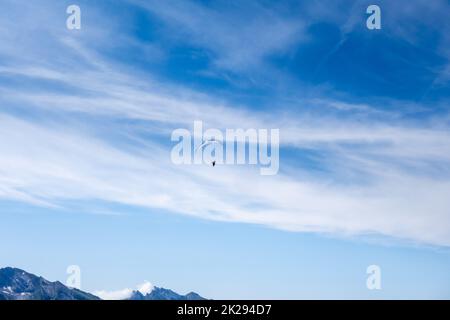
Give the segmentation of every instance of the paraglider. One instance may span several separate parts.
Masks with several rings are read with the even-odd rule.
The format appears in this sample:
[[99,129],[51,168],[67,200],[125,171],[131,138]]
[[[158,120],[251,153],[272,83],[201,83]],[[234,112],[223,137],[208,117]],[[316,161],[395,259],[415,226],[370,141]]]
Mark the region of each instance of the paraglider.
[[[203,149],[206,146],[214,144],[222,144],[222,142],[215,139],[216,138],[212,138],[205,141],[199,146],[198,146],[195,151],[196,153],[199,149]],[[214,168],[216,164],[216,160],[213,160],[211,163]]]

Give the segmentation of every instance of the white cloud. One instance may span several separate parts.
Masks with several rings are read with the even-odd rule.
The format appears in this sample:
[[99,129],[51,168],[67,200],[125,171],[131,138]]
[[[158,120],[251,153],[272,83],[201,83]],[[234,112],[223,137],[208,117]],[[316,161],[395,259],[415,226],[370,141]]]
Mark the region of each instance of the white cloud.
[[[9,45],[0,47],[1,53],[15,62],[13,67],[0,64],[0,75],[24,79],[37,86],[32,88],[3,87],[0,91],[0,198],[17,200],[44,206],[64,206],[64,201],[92,199],[148,208],[161,208],[172,212],[221,221],[254,223],[291,231],[322,232],[341,235],[379,234],[430,244],[450,246],[450,171],[450,136],[447,123],[439,121],[418,124],[395,121],[381,113],[379,121],[358,117],[341,118],[331,115],[303,113],[305,103],[317,104],[317,101],[300,101],[295,113],[257,112],[241,106],[234,106],[214,97],[150,79],[102,57],[80,39],[67,40],[67,34],[56,34],[53,41],[59,58],[53,59],[54,52],[45,50],[48,57],[45,64],[38,63],[41,52],[23,49],[29,46],[34,48],[36,39],[24,39],[19,48]],[[281,128],[281,143],[301,155],[310,151],[315,153],[314,163],[324,171],[307,170],[301,158],[281,158],[281,173],[273,177],[261,177],[254,168],[239,166],[230,167],[176,166],[170,163],[170,130],[180,126],[190,126],[197,119],[214,128]],[[319,99],[320,104],[345,112],[374,113],[370,105],[352,105],[347,102]],[[65,91],[42,87],[44,80],[52,82]],[[7,34],[0,33],[0,42],[12,44]],[[114,292],[116,297],[129,294],[130,288]],[[141,288],[145,291],[151,287],[146,285]]]
[[[131,297],[134,290],[129,288],[124,288],[126,289],[111,291],[102,290],[98,291],[94,291],[93,294],[99,297],[104,300],[123,300],[127,299]],[[152,291],[154,287],[153,286],[150,282],[146,281],[144,283],[140,284],[135,289],[145,295]]]
[[137,286],[137,290],[143,294],[144,295],[148,294],[153,291],[154,286],[150,283],[150,282],[146,281],[145,282]]
[[104,300],[124,300],[130,298],[132,294],[132,290],[130,289],[122,289],[124,290],[110,291],[103,291],[105,290],[99,291],[95,291],[93,294],[99,297]]
[[185,41],[208,48],[213,52],[215,65],[221,68],[241,72],[248,69],[255,70],[255,67],[260,67],[263,59],[275,53],[285,52],[293,45],[304,38],[304,23],[297,17],[286,18],[272,9],[265,8],[260,2],[241,2],[238,6],[225,2],[218,2],[207,7],[192,2],[178,1],[146,1],[132,0],[161,19],[169,29],[167,34],[174,36],[176,41]]
[[[159,208],[209,219],[263,224],[286,230],[324,232],[343,234],[376,233],[434,244],[450,245],[449,217],[448,210],[450,204],[447,195],[450,190],[449,181],[443,176],[438,179],[428,176],[414,175],[378,161],[369,155],[347,154],[334,153],[333,160],[337,174],[352,174],[353,170],[362,170],[362,174],[371,181],[363,183],[350,183],[318,178],[300,167],[293,167],[293,175],[281,174],[271,178],[259,176],[256,170],[244,167],[216,167],[213,172],[210,168],[191,166],[176,166],[169,163],[168,150],[149,142],[137,153],[120,150],[97,138],[68,131],[59,127],[44,127],[8,117],[1,117],[2,156],[0,160],[0,178],[3,187],[2,197],[26,200],[17,196],[18,190],[34,202],[64,203],[68,199],[95,199],[154,208]],[[372,132],[373,140],[378,136]]]

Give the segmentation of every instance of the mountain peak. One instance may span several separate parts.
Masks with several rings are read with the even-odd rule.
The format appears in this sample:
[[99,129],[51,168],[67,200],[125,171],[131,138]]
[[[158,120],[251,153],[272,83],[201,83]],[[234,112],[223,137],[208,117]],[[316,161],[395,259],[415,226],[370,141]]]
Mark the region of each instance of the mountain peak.
[[93,295],[74,288],[69,288],[58,281],[54,282],[51,282],[43,278],[27,272],[21,269],[9,267],[0,269],[0,300],[98,300],[99,298]]
[[194,292],[191,292],[185,295],[181,295],[169,289],[157,287],[153,287],[153,290],[148,293],[144,295],[138,290],[133,291],[132,295],[130,296],[129,300],[207,300]]

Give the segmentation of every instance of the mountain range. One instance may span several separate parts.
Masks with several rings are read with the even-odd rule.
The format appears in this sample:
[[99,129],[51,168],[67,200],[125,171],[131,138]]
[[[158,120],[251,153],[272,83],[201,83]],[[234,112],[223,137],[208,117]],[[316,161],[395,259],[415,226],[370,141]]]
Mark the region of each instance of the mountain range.
[[130,300],[207,300],[194,292],[191,292],[185,295],[181,295],[171,290],[163,288],[154,287],[152,291],[145,295],[138,291],[134,291],[129,299]]
[[[58,281],[52,282],[40,277],[17,268],[8,267],[0,269],[0,300],[102,300],[94,295],[75,288],[70,288]],[[185,295],[181,295],[169,289],[154,287],[153,290],[145,295],[138,291],[134,291],[128,300],[206,300],[196,293],[192,292]]]

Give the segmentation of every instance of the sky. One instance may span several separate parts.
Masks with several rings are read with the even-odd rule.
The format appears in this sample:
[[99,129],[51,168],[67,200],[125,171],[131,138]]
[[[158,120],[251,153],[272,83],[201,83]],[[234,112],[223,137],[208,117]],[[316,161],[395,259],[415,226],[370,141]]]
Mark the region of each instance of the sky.
[[[450,4],[446,1],[273,1],[49,1],[0,0],[0,228],[3,240],[0,245],[0,266],[15,266],[50,279],[65,282],[70,264],[81,267],[81,289],[114,297],[139,287],[146,291],[150,285],[169,288],[183,294],[193,291],[212,299],[450,299],[450,291],[450,41]],[[278,174],[261,176],[259,165],[177,165],[171,161],[172,131],[181,128],[192,130],[194,121],[201,121],[206,129],[280,129]],[[381,8],[381,30],[368,30],[366,8],[373,3]],[[75,4],[81,8],[81,29],[67,29],[67,6]],[[375,264],[381,271],[381,288],[369,291],[367,268]]]

